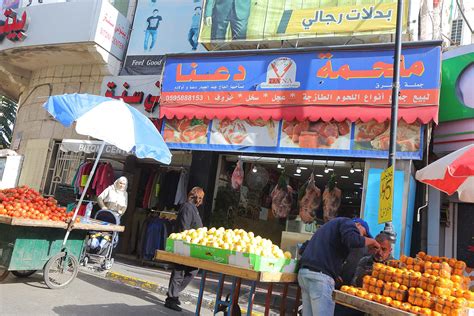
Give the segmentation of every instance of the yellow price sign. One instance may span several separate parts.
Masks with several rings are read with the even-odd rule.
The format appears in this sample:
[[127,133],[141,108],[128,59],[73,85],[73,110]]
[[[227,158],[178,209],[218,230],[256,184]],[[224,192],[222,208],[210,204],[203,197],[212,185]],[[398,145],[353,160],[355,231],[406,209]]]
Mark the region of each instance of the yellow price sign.
[[378,222],[379,224],[392,221],[392,209],[393,199],[394,177],[394,167],[392,166],[383,171],[381,175],[380,189],[379,198],[379,205]]

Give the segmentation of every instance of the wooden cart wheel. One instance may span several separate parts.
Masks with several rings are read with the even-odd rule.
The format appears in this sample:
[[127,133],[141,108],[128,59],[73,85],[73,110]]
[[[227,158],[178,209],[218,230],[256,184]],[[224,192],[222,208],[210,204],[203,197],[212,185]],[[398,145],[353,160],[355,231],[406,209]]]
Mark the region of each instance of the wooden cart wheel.
[[64,251],[55,255],[49,259],[44,268],[44,279],[47,286],[51,289],[58,289],[63,288],[67,286],[76,278],[78,271],[78,261],[75,257],[71,255],[67,255]]
[[0,268],[0,282],[1,282],[6,279],[6,278],[8,275],[10,271],[5,268]]
[[11,271],[11,273],[15,276],[19,278],[25,278],[30,276],[36,272],[36,270],[19,270],[17,271]]

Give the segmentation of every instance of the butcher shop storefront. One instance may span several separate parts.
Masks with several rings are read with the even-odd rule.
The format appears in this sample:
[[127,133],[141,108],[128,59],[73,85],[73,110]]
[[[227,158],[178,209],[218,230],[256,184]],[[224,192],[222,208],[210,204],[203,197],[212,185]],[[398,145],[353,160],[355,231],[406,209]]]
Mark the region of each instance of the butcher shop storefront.
[[[287,248],[310,237],[320,224],[336,216],[360,216],[368,221],[373,231],[380,231],[384,227],[378,223],[378,195],[381,171],[386,167],[389,139],[393,47],[388,45],[268,51],[226,52],[168,56],[164,69],[159,116],[164,119],[162,134],[170,148],[180,150],[214,151],[220,154],[217,170],[211,221],[212,226],[237,226],[269,238]],[[440,43],[429,42],[403,46],[397,156],[399,160],[395,174],[394,225],[399,236],[395,250],[396,254],[409,252],[415,201],[415,182],[412,176],[414,160],[421,160],[426,146],[425,141],[431,122],[437,122],[440,78]]]

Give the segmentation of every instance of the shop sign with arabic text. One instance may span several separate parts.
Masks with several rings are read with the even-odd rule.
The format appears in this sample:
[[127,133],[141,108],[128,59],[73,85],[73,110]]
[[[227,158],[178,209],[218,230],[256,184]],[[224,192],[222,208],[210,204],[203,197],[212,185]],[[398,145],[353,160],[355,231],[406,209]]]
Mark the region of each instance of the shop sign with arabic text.
[[22,15],[20,16],[12,9],[6,9],[3,13],[6,19],[2,20],[0,17],[0,44],[4,38],[6,38],[14,42],[19,41],[23,41],[26,37],[26,33],[28,26],[28,21],[27,12],[23,11]]
[[[290,105],[390,105],[393,73],[393,50],[380,50],[367,51],[322,51],[266,55],[260,54],[240,56],[205,56],[169,57],[166,62],[164,73],[161,100],[161,104],[176,105],[190,104],[197,105],[257,105],[261,106]],[[438,105],[440,82],[440,47],[404,48],[401,61],[399,102],[401,106]]]

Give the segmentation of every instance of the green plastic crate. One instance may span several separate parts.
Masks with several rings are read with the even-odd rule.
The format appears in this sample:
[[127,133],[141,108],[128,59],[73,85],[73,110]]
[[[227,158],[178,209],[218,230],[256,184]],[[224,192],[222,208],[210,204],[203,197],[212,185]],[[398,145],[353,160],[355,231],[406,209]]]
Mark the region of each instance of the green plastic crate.
[[280,259],[263,257],[258,255],[239,252],[188,243],[184,241],[169,239],[168,237],[166,244],[166,251],[182,255],[220,263],[229,264],[263,272],[283,272],[292,273],[296,271],[297,263],[296,259]]

